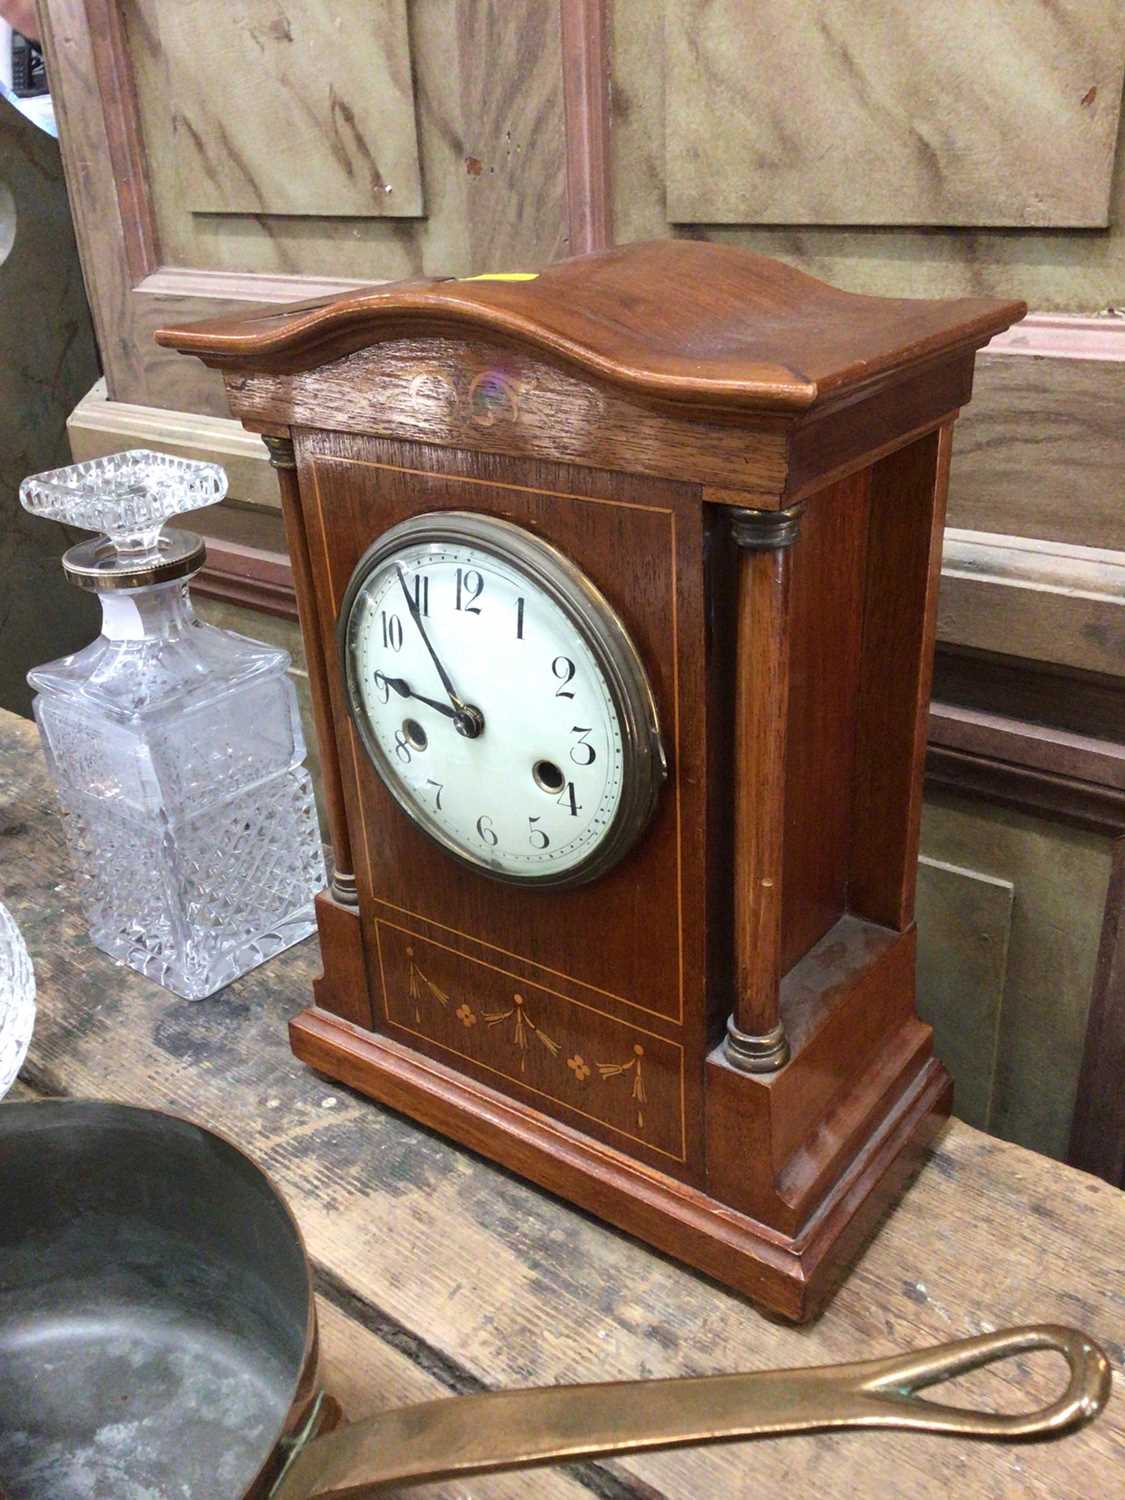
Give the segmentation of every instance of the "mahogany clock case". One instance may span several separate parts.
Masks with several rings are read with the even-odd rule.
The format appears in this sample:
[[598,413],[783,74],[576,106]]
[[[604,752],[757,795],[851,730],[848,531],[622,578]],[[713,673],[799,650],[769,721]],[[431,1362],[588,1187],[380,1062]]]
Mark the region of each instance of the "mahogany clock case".
[[[974,351],[1023,308],[985,299],[933,304],[849,296],[750,253],[673,240],[566,261],[523,283],[410,282],[295,310],[160,332],[158,339],[223,369],[233,411],[271,443],[279,473],[317,718],[337,875],[318,908],[326,975],[291,1033],[295,1050],[315,1067],[408,1112],[796,1319],[813,1314],[949,1107],[949,1084],[914,1009],[913,887],[937,580],[952,420],[970,394]],[[338,616],[356,564],[386,530],[424,512],[469,511],[516,524],[556,548],[604,594],[638,647],[666,742],[670,772],[649,827],[619,863],[588,885],[554,891],[499,884],[459,865],[403,814],[374,769],[351,722],[337,652]]]

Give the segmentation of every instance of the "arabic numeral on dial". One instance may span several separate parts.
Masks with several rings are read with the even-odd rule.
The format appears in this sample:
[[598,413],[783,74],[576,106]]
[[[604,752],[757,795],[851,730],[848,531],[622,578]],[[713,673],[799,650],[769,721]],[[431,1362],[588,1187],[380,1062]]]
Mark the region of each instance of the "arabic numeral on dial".
[[442,809],[442,793],[444,789],[444,785],[432,779],[428,779],[426,784],[436,789],[435,794],[435,810],[440,812]]
[[399,729],[395,733],[395,746],[394,753],[403,765],[410,764],[412,757],[410,744],[403,730]]
[[482,611],[475,601],[480,597],[484,586],[484,579],[480,572],[472,569],[466,570],[456,568],[456,587],[455,610],[479,615]]
[[567,782],[565,788],[556,799],[557,804],[566,808],[572,816],[577,816],[582,809],[582,805],[577,802],[574,782]]
[[540,816],[529,816],[529,842],[534,849],[545,850],[550,846],[550,840],[545,830],[535,826],[540,822]]
[[413,605],[418,614],[425,617],[429,617],[429,589],[430,581],[428,575],[416,573],[411,583],[410,589]]
[[494,829],[492,818],[488,815],[481,815],[476,822],[476,831],[481,840],[490,847],[495,847],[498,843],[498,837]]
[[516,602],[516,639],[521,641],[524,637],[524,623],[525,601],[524,597],[519,596]]
[[593,764],[597,757],[595,748],[586,740],[586,736],[593,732],[591,727],[572,726],[571,732],[579,736],[578,741],[570,748],[570,757],[573,763],[582,767],[587,767]]
[[381,621],[383,646],[397,652],[401,650],[404,638],[403,627],[401,621],[397,615],[381,611]]
[[575,663],[566,656],[558,656],[553,660],[551,669],[554,676],[562,685],[555,690],[554,696],[561,698],[574,699],[574,693],[567,690],[567,685],[573,680],[576,670]]
[[389,702],[390,696],[390,688],[384,672],[379,671],[374,672],[374,685],[376,690],[380,695],[380,702],[385,705]]

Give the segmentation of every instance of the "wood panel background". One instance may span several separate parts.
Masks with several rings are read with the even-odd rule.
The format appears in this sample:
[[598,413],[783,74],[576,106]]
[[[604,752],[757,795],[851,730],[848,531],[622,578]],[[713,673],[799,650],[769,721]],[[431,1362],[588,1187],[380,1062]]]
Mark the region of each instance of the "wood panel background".
[[405,0],[384,0],[374,7],[363,0],[337,0],[318,6],[284,5],[275,0],[244,0],[236,6],[221,7],[184,0],[129,0],[127,15],[135,59],[145,62],[148,85],[159,90],[160,107],[141,119],[147,138],[170,126],[177,177],[176,209],[185,214],[320,215],[363,217],[418,217],[424,213],[416,127],[411,53]]
[[[615,237],[622,242],[681,232],[738,244],[792,261],[813,274],[852,290],[896,295],[947,296],[973,293],[1023,296],[1035,310],[1092,311],[1125,304],[1125,178],[1120,119],[1108,153],[1108,212],[1101,230],[1038,229],[1029,217],[1020,231],[978,224],[935,230],[936,218],[910,228],[910,215],[872,225],[869,206],[884,197],[883,174],[845,168],[840,187],[850,205],[843,222],[809,223],[806,212],[780,224],[724,223],[709,214],[681,223],[671,194],[666,163],[679,148],[667,140],[669,69],[682,67],[682,45],[671,59],[669,39],[676,34],[664,7],[649,0],[612,0],[609,17],[613,62],[612,116],[613,210]],[[858,21],[838,29],[836,54],[826,51],[832,77],[867,44],[862,33],[877,26],[877,16],[926,15],[941,32],[973,16],[980,43],[973,55],[974,70],[995,79],[994,88],[1027,108],[1031,91],[1051,86],[1041,72],[1026,73],[1028,51],[1037,37],[1054,36],[1055,56],[1043,68],[1063,67],[1091,41],[1075,7],[1020,0],[1002,7],[962,0],[941,4],[864,7],[857,2]],[[821,84],[818,69],[796,44],[780,68],[777,114],[748,115],[752,57],[738,52],[737,33],[723,28],[737,8],[671,0],[690,17],[683,25],[693,37],[710,29],[710,44],[737,73],[729,94],[714,86],[724,110],[700,154],[726,161],[730,179],[756,177],[755,142],[780,128],[790,130],[786,161],[796,160],[794,200],[815,194],[818,163],[804,157],[800,138],[807,116],[789,102],[800,98],[808,77]],[[971,155],[979,141],[951,128],[981,109],[968,81],[943,106],[945,129],[934,136],[933,177],[955,148]],[[1121,110],[1121,71],[1085,75],[1072,104],[1084,125],[1090,108],[1107,110],[1101,126]],[[873,100],[865,94],[862,75],[844,74],[839,90],[828,90],[840,130],[868,116]],[[1020,40],[1016,49],[997,53],[988,47],[991,26],[1012,24]],[[1113,49],[1125,30],[1119,2],[1100,12]],[[1044,192],[1023,161],[1014,191]],[[1052,184],[1076,162],[1074,155],[1052,153]],[[733,134],[748,142],[748,155],[724,155],[723,139]],[[784,15],[828,15],[826,7],[786,4]],[[737,6],[740,26],[753,25],[763,6]],[[880,101],[884,68],[876,73],[876,101]],[[1082,137],[1062,132],[1077,151]],[[1080,102],[1093,87],[1098,91],[1086,106]],[[852,8],[833,5],[833,18]],[[730,194],[748,190],[736,183]]]
[[[1003,533],[1125,552],[1125,359],[1111,360],[1025,357],[985,353],[977,361],[973,399],[958,424],[951,474],[948,525],[980,532]],[[1120,288],[1125,302],[1125,266],[1121,267]]]
[[[208,271],[382,280],[417,274],[456,274],[549,261],[567,253],[563,184],[563,106],[559,31],[553,7],[538,0],[416,0],[371,6],[363,0],[338,0],[323,9],[295,0],[283,9],[261,0],[221,9],[202,25],[198,8],[176,0],[125,0],[130,54],[135,63],[139,121],[147,143],[150,189],[164,263]],[[215,69],[214,95],[200,85],[200,63],[186,64],[194,45]],[[239,74],[254,80],[253,91],[231,111],[228,83]],[[222,171],[208,192],[194,134]],[[265,53],[256,56],[255,31],[264,34]]]
[[[940,1031],[951,1032],[965,1012],[979,1037],[989,989],[999,1011],[992,1085],[984,1087],[990,1068],[986,1052],[966,1052],[967,1038],[953,1040],[954,1066],[961,1062],[963,1084],[974,1104],[983,1096],[988,1100],[988,1129],[1050,1155],[1065,1159],[1080,1075],[1105,902],[1113,860],[1113,844],[1106,838],[1001,807],[931,790],[923,817],[923,848],[928,858],[973,874],[972,940],[951,932],[948,914],[939,911],[938,881],[931,866],[921,883],[929,905],[919,913],[920,947],[929,951],[920,963],[920,976],[928,977],[925,1002]],[[1001,982],[998,950],[1004,941],[1002,913],[1004,898],[993,887],[997,881],[1011,888],[1011,921]],[[969,1000],[957,984],[956,971],[970,984],[983,982],[985,989]],[[952,951],[941,946],[946,937],[955,937]],[[953,877],[942,879],[948,897]]]
[[1023,0],[999,6],[991,0],[959,0],[952,4],[801,0],[714,0],[703,8],[689,0],[665,0],[667,218],[675,223],[1106,227],[1125,58],[1125,33],[1117,0]]
[[982,1129],[990,1129],[995,1095],[1001,1018],[1006,979],[1015,887],[1010,881],[923,856],[919,862],[916,913],[920,935],[917,974],[919,1014],[935,1028],[935,1050],[954,1078],[957,1117]]
[[[407,217],[386,210],[396,194],[383,194],[378,211],[356,211],[356,194],[372,185],[358,142],[334,152],[334,130],[346,128],[317,48],[284,42],[286,26],[299,41],[312,7],[302,1],[274,14],[279,36],[267,35],[262,47],[293,53],[294,62],[269,64],[278,91],[263,109],[248,102],[226,110],[208,148],[215,156],[220,125],[227,135],[215,201],[239,211],[198,211],[183,187],[184,150],[189,189],[198,165],[177,138],[188,130],[176,73],[203,8],[181,0],[45,0],[42,23],[81,255],[111,401],[218,417],[229,414],[218,377],[201,366],[155,347],[151,333],[162,323],[234,310],[246,303],[293,301],[414,274],[461,274],[546,263],[569,252],[562,40],[557,6],[547,0],[411,0],[385,61],[372,15],[384,7],[363,7],[364,27],[343,27],[346,43],[332,49],[332,67],[352,49],[351,75],[363,76],[366,118],[380,121],[375,98],[384,84],[402,100],[378,149],[364,141],[390,187],[405,161],[401,201],[415,206]],[[206,24],[243,35],[249,0],[207,13]],[[326,174],[345,192],[331,201],[261,196],[266,193],[306,193],[315,176]],[[226,64],[219,72],[232,101],[259,69]],[[245,157],[244,187],[263,199],[247,209],[237,163]],[[193,82],[193,109],[216,111]],[[271,167],[269,183],[258,182],[261,164]],[[279,112],[287,127],[268,128]],[[417,174],[421,199],[409,187]]]

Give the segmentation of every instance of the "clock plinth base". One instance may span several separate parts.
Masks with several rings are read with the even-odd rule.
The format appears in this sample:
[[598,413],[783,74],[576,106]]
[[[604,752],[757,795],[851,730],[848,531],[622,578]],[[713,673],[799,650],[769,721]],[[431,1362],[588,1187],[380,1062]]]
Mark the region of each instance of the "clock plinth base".
[[818,1315],[881,1218],[916,1170],[950,1110],[953,1088],[944,1067],[928,1057],[819,1203],[809,1222],[789,1237],[684,1183],[635,1162],[409,1048],[322,1009],[309,1008],[289,1023],[293,1053],[314,1069],[416,1119],[741,1292],[766,1311],[799,1323]]

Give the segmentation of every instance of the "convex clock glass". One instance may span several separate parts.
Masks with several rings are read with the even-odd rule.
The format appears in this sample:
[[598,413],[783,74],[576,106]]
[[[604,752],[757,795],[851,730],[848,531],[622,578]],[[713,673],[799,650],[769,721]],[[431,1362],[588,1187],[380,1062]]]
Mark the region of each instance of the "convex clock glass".
[[554,886],[581,883],[602,873],[623,856],[649,821],[665,771],[653,695],[637,652],[613,609],[585,575],[556,549],[508,522],[470,512],[424,514],[390,529],[367,551],[353,575],[340,615],[340,646],[351,714],[369,755],[387,787],[412,819],[455,856],[497,879]]

